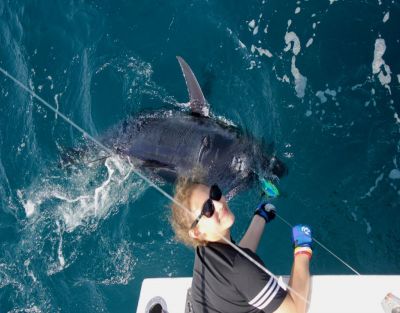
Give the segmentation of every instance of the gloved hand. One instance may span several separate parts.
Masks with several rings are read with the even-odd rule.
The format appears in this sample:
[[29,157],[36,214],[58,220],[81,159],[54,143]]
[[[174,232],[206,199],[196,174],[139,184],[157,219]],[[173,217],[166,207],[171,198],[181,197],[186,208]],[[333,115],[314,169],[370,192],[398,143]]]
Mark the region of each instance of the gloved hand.
[[275,206],[270,203],[265,202],[261,202],[258,206],[254,214],[255,216],[256,214],[264,218],[265,222],[267,223],[274,219],[276,215],[276,210]]
[[299,224],[299,225],[294,226],[292,229],[292,240],[294,248],[303,247],[313,248],[312,247],[312,233],[310,227],[306,225]]

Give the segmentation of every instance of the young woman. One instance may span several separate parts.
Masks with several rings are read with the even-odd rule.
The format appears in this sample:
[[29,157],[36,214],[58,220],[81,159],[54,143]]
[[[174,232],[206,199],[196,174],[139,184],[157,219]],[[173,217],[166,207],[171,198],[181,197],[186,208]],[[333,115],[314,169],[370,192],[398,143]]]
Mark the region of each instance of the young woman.
[[[312,255],[311,244],[311,232],[307,226],[299,225],[293,228],[293,235],[295,251],[291,277],[289,285],[294,292],[290,290],[285,291],[274,278],[267,274],[224,241],[222,237],[231,240],[230,229],[234,223],[235,217],[217,185],[207,186],[200,183],[194,177],[182,177],[177,184],[174,198],[179,204],[172,204],[171,222],[178,240],[196,249],[191,294],[194,313],[210,312],[258,312],[299,313],[306,312],[307,302],[303,299],[308,299],[310,275],[309,270],[309,263]],[[249,227],[244,236],[237,246],[257,261],[262,264],[262,260],[255,253],[266,224],[275,217],[275,208],[270,204],[262,203],[256,210]]]

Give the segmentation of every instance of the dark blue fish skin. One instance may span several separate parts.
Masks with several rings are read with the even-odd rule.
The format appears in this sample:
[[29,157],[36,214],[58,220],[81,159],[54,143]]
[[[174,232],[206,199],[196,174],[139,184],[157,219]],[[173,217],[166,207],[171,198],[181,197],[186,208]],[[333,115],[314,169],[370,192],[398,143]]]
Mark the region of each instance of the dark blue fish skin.
[[110,130],[102,139],[103,143],[113,147],[116,152],[129,156],[139,161],[140,167],[149,171],[153,174],[168,182],[173,183],[179,175],[183,175],[192,169],[199,166],[204,169],[206,174],[204,184],[211,184],[216,183],[227,193],[249,187],[258,174],[268,177],[274,174],[269,168],[270,158],[262,150],[259,144],[255,143],[254,139],[242,133],[239,128],[234,127],[212,118],[193,115],[178,111],[162,111],[142,116],[136,118],[131,118]]

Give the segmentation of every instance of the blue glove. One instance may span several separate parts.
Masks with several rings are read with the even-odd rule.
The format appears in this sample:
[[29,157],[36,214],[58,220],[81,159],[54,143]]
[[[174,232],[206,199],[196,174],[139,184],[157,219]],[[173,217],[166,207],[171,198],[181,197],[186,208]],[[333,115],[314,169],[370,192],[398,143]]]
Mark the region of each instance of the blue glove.
[[296,248],[301,247],[305,247],[312,248],[312,235],[311,228],[306,225],[301,224],[294,226],[292,229],[292,241],[295,249]]
[[264,218],[265,222],[267,223],[274,219],[276,215],[276,210],[275,206],[270,203],[265,202],[261,202],[258,206],[254,214],[255,216],[256,214]]

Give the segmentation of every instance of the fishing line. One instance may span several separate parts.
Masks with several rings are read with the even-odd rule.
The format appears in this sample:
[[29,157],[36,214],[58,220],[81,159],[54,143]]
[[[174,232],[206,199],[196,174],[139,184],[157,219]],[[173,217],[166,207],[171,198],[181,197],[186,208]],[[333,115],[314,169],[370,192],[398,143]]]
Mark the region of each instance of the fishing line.
[[[261,197],[266,196],[267,200],[275,198],[279,196],[279,191],[274,184],[271,183],[271,182],[264,179],[260,179],[260,181],[263,191]],[[329,253],[334,257],[340,262],[352,271],[357,275],[361,276],[361,274],[329,249],[314,237],[312,237],[313,241]],[[287,221],[282,217],[275,212],[275,215],[279,218],[286,224],[293,229],[293,225]]]
[[[99,146],[111,156],[116,155],[111,149],[107,147],[98,140],[91,135],[65,115],[55,108],[29,88],[2,68],[0,66],[0,72],[10,79],[37,100],[59,116],[89,139]],[[310,302],[295,290],[277,277],[264,266],[255,260],[249,255],[234,244],[218,232],[216,232],[226,243],[241,254],[251,262],[263,271],[268,274],[282,284],[291,292],[297,296],[310,306]],[[197,217],[194,212],[190,210],[177,201],[138,170],[132,166],[132,171],[143,180],[158,191],[167,198],[176,204],[182,209],[185,210],[195,218]]]
[[[313,241],[315,242],[329,253],[356,274],[360,276],[362,275],[352,267],[338,256],[330,250],[324,245],[320,242],[314,237],[312,237]],[[293,228],[293,225],[291,224],[286,220],[275,212],[275,215],[282,221],[290,227]]]

